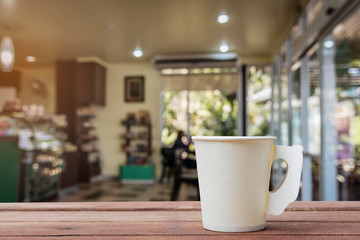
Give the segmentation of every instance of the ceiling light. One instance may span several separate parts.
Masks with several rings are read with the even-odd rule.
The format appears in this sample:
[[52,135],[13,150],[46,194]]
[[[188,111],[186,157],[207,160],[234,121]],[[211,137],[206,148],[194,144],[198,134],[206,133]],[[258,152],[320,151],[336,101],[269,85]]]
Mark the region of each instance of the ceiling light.
[[229,50],[229,46],[225,43],[223,43],[219,48],[220,52],[227,52]]
[[32,56],[27,56],[26,59],[27,62],[35,62],[36,61],[36,57]]
[[335,44],[333,40],[326,40],[325,42],[324,40],[323,46],[327,48],[332,48]]
[[15,55],[14,50],[13,43],[12,39],[8,36],[4,36],[1,42],[0,47],[0,56],[1,70],[5,72],[11,72],[14,64]]
[[143,54],[143,53],[140,48],[138,48],[133,51],[133,55],[138,58],[142,56]]
[[225,14],[220,14],[217,18],[217,20],[220,24],[227,23],[229,20],[229,16]]

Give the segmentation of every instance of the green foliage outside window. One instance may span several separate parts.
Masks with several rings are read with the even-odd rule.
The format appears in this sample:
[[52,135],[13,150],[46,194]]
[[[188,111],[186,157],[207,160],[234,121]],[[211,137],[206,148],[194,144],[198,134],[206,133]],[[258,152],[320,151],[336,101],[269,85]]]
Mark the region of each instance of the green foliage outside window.
[[[230,136],[237,135],[237,126],[238,104],[235,92],[230,93],[217,90],[209,90],[205,91],[176,91],[163,91],[163,100],[164,104],[163,109],[163,126],[161,139],[163,144],[170,145],[175,141],[178,129],[187,132],[187,128],[188,118],[187,111],[189,111],[189,127],[191,136],[197,135],[208,136]],[[187,99],[189,99],[189,107],[187,104]]]
[[[271,91],[271,78],[268,72],[263,68],[253,66],[249,68],[248,90],[247,107],[247,117],[248,121],[247,126],[247,135],[252,136],[260,136],[269,135],[270,117],[270,109],[271,101],[270,103]],[[255,95],[260,96],[255,98]]]

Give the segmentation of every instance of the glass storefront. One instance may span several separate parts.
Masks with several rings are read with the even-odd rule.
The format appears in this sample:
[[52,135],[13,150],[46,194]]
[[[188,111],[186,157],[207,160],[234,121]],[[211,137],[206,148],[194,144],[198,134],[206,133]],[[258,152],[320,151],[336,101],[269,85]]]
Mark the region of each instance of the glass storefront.
[[320,156],[321,144],[321,131],[320,96],[320,67],[318,55],[316,48],[309,58],[309,75],[310,89],[308,103],[308,145],[309,145],[308,149],[308,153],[316,156]]
[[[272,124],[270,127],[275,134],[278,129],[278,116],[281,115],[281,125],[282,139],[284,144],[298,145],[303,147],[304,153],[303,183],[301,188],[311,188],[310,191],[302,191],[302,197],[310,195],[310,200],[360,200],[360,23],[360,10],[355,8],[348,10],[346,17],[333,17],[337,23],[332,29],[327,29],[328,34],[311,43],[303,39],[298,34],[293,42],[296,46],[294,52],[299,53],[301,49],[297,41],[302,42],[304,53],[296,55],[297,59],[292,56],[291,75],[288,74],[284,57],[284,47],[280,48],[278,55],[274,60],[274,69],[281,68],[281,87],[279,84],[278,77],[275,70],[272,86],[273,106]],[[308,25],[320,23],[315,13],[322,13],[328,3],[321,1],[312,1],[312,6],[317,9],[308,9],[302,17],[303,22]],[[278,107],[278,95],[281,94],[282,108]],[[294,34],[298,32],[299,24],[297,24],[291,33]],[[306,34],[311,37],[311,32]],[[292,79],[287,79],[289,75]],[[286,142],[287,137],[290,141]]]
[[271,84],[272,89],[271,104],[271,122],[270,131],[271,135],[279,137],[280,133],[280,121],[279,94],[280,94],[279,87],[279,81],[276,80],[279,78],[278,72],[276,70],[277,66],[276,62],[272,65],[273,72]]
[[299,68],[294,71],[293,75],[292,94],[291,100],[292,112],[292,124],[291,122],[292,130],[292,140],[291,138],[292,145],[302,145],[302,141],[301,126],[302,125],[301,118],[301,109],[302,105],[301,98],[301,89],[300,72],[300,68]]
[[280,139],[281,137],[281,144],[286,145],[290,144],[289,143],[289,118],[288,120],[289,114],[289,110],[288,91],[289,81],[288,77],[289,71],[288,57],[287,50],[289,42],[287,41],[280,50],[280,67],[281,71],[280,73],[281,75],[279,80],[280,80],[281,87],[280,87],[279,91],[281,91],[281,122],[280,126],[281,130],[280,132],[281,134]]
[[308,130],[308,147],[306,155],[309,157],[311,169],[309,169],[311,173],[311,183],[309,183],[313,189],[310,190],[312,198],[311,200],[320,200],[320,170],[321,138],[321,123],[320,100],[320,64],[318,54],[318,47],[314,47],[311,51],[308,64],[309,88],[309,97],[307,102],[308,114],[307,118]]
[[[354,7],[342,5],[344,1],[338,1],[336,7],[347,14],[336,14],[323,20],[330,3],[326,1],[313,0],[306,12],[298,20],[286,41],[282,44],[271,66],[247,66],[246,121],[246,132],[248,136],[261,135],[274,135],[278,137],[278,144],[302,146],[304,159],[301,192],[301,200],[360,200],[360,23],[359,3]],[[168,119],[163,119],[162,142],[169,145],[176,129],[181,128],[191,135],[237,135],[239,100],[238,73],[218,68],[211,69],[199,69],[173,70],[163,73],[164,84],[163,99],[163,110]],[[273,165],[273,174],[272,185],[276,186],[280,181],[284,172],[282,163],[278,162]]]
[[360,24],[360,11],[358,10],[351,16],[339,24],[333,29],[332,34],[334,37],[334,46],[336,50],[335,60],[336,68],[336,93],[335,122],[337,142],[336,155],[336,161],[338,168],[338,173],[337,177],[340,187],[339,196],[340,200],[359,200],[360,198],[360,115]]

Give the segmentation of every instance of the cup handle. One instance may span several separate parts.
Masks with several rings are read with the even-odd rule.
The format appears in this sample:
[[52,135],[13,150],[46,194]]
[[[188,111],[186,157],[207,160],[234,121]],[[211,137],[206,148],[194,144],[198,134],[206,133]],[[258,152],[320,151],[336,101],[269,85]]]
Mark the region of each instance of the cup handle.
[[273,160],[279,158],[284,159],[287,163],[287,170],[283,180],[279,187],[274,191],[269,191],[268,201],[267,214],[280,215],[285,209],[287,205],[296,200],[299,190],[300,181],[303,159],[302,151],[299,147],[289,146],[274,146],[275,150],[273,157]]

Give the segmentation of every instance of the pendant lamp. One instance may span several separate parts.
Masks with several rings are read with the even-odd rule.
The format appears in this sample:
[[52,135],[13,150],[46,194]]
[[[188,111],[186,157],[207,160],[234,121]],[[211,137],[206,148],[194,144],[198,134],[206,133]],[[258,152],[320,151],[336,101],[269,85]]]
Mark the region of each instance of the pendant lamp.
[[13,43],[12,39],[8,36],[4,36],[1,41],[0,48],[0,60],[1,70],[5,72],[9,72],[12,71],[14,63],[15,57],[15,55]]

